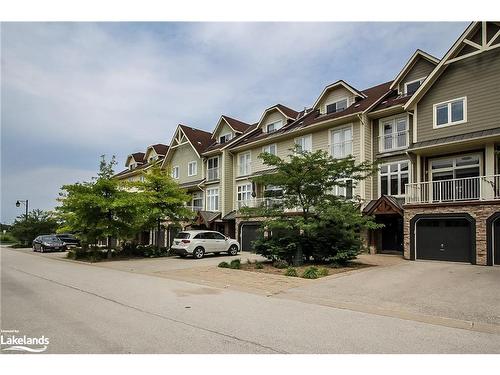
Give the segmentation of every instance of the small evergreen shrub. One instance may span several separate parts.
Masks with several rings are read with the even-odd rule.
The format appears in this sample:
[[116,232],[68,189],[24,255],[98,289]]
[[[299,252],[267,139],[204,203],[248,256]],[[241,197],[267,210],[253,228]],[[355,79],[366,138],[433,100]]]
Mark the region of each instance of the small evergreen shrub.
[[256,262],[254,266],[256,270],[257,269],[263,269],[264,267],[262,263],[258,262]]
[[319,277],[318,274],[318,270],[316,267],[312,267],[312,266],[306,269],[302,275],[302,278],[311,279],[316,279]]
[[240,269],[241,265],[241,260],[239,259],[235,259],[230,262],[230,268],[233,269]]
[[230,267],[229,263],[228,263],[224,261],[222,263],[221,261],[218,265],[219,268],[230,268]]
[[288,267],[286,271],[285,272],[285,276],[296,277],[298,277],[298,274],[296,269],[292,267]]
[[327,268],[323,267],[319,269],[318,274],[319,277],[324,277],[329,275],[329,270]]

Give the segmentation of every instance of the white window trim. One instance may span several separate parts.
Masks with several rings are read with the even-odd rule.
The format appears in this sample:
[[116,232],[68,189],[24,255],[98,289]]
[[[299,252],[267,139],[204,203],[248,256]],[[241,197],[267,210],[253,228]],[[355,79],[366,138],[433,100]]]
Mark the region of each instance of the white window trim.
[[310,139],[310,150],[307,150],[305,151],[312,152],[313,148],[312,138],[312,134],[307,134],[302,136],[294,138],[294,145],[298,145],[297,141],[300,139],[306,138]]
[[246,183],[241,183],[236,186],[236,201],[239,202],[248,201],[246,200],[242,200],[238,199],[238,194],[240,194],[243,192],[239,192],[238,189],[239,188],[245,186],[250,187],[250,189],[249,191],[245,191],[245,195],[246,193],[250,193],[250,201],[252,198],[253,191],[252,187],[252,183],[250,182],[244,182]]
[[[245,176],[247,176],[251,174],[251,165],[252,161],[251,156],[251,152],[243,152],[238,154],[237,164],[238,170],[237,168],[238,176],[238,177]],[[248,168],[247,173],[243,174],[241,174],[241,157],[245,155],[249,155]]]
[[[206,191],[206,206],[207,210],[213,211],[217,211],[219,210],[220,200],[220,191],[219,187],[214,187],[216,188],[208,188]],[[217,207],[215,208],[211,207],[210,204],[210,198],[214,198],[214,202],[215,201],[215,197],[217,197]],[[210,194],[211,191],[217,192],[217,194]]]
[[352,156],[356,156],[354,154],[354,129],[353,131],[354,126],[352,123],[347,125],[343,126],[336,127],[328,129],[328,152],[329,156],[334,157],[332,153],[332,147],[333,143],[332,134],[335,131],[340,131],[349,128],[351,129],[352,141],[351,139],[352,145]]
[[231,137],[224,143],[226,143],[233,139],[233,133],[229,132],[229,133],[222,134],[220,135],[218,140],[219,140],[220,143],[220,138],[225,137],[229,135]]
[[[411,160],[400,160],[398,161],[388,162],[379,165],[378,176],[378,197],[379,199],[382,195],[381,170],[380,170],[382,166],[388,166],[388,174],[387,172],[389,187],[390,185],[390,174],[396,174],[396,172],[390,172],[390,164],[400,164],[406,162],[408,163],[408,171],[402,172],[398,166],[398,173],[397,171],[398,179],[398,185],[401,180],[401,173],[408,173],[408,184],[412,183],[412,168],[413,168]],[[397,198],[401,198],[405,197],[405,194],[397,194],[399,195],[392,194],[388,195]],[[399,189],[401,190],[402,185]]]
[[[451,126],[462,124],[467,122],[467,97],[465,96],[437,103],[433,105],[433,129],[439,129]],[[463,119],[459,121],[451,122],[451,103],[461,100],[463,101]],[[437,107],[445,104],[449,105],[448,106],[448,123],[437,125]]]
[[269,152],[264,149],[269,148],[273,146],[275,147],[275,149],[276,153],[272,155],[277,155],[277,144],[275,143],[271,144],[269,144],[262,147],[262,151],[263,153],[265,152]]
[[[479,156],[479,175],[482,176],[483,174],[483,157],[481,153],[465,153],[467,154],[462,154],[450,155],[442,157],[430,158],[428,161],[428,176],[429,182],[432,182],[433,171],[432,167],[432,161],[452,159],[456,160],[457,158],[471,156]],[[466,166],[462,166],[458,167],[454,166],[435,170],[434,171],[453,171],[457,169],[464,169],[472,167],[472,165],[468,165]]]
[[[323,107],[323,114],[327,114],[327,106],[346,100],[346,110],[349,106],[349,97],[344,97],[344,98],[333,100],[325,103]],[[338,111],[334,112],[331,113],[337,113]]]
[[[188,171],[187,175],[190,177],[192,176],[196,176],[197,174],[197,162],[196,160],[194,161],[190,161],[188,164]],[[193,167],[194,173],[190,173],[190,167],[193,163],[194,165],[194,169]]]
[[[174,166],[172,169],[172,177],[175,179],[179,179],[180,177],[180,170],[179,166]],[[177,176],[174,176],[174,170],[177,170]]]
[[404,83],[404,90],[403,94],[406,95],[408,94],[407,87],[409,85],[413,83],[418,82],[421,84],[427,77],[424,77],[410,81]]
[[279,120],[275,121],[268,123],[265,124],[264,127],[265,132],[268,133],[268,126],[275,124],[279,124],[277,128],[270,133],[272,133],[282,128],[283,126],[283,120]]
[[[379,119],[379,153],[383,153],[407,149],[409,146],[410,141],[409,136],[410,120],[410,116],[408,113],[405,115],[403,114],[395,115]],[[406,146],[392,148],[390,149],[385,149],[385,143],[380,140],[384,135],[383,128],[383,123],[389,121],[394,121],[394,127],[397,120],[404,117],[406,118],[406,133],[407,131],[406,140]]]

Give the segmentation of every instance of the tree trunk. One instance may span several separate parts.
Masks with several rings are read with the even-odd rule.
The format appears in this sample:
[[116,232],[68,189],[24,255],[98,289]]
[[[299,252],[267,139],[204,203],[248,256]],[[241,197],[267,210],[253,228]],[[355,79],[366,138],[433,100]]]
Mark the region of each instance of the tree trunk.
[[157,227],[157,250],[160,251],[160,241],[161,225],[161,220],[162,219],[158,218]]
[[301,266],[303,263],[303,256],[302,245],[299,243],[296,250],[293,260],[293,265],[296,266]]

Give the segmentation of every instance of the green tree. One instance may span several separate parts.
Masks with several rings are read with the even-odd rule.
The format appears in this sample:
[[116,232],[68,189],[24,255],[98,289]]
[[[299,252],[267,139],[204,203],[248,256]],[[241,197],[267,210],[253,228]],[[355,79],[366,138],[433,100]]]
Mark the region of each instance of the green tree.
[[90,181],[68,185],[64,185],[58,199],[61,204],[56,208],[63,223],[62,230],[72,232],[83,241],[88,244],[95,244],[100,239],[106,238],[109,250],[110,238],[129,238],[134,232],[137,213],[137,206],[134,202],[134,193],[122,188],[117,180],[113,179],[113,168],[116,163],[114,155],[108,164],[102,155],[98,175]]
[[[362,249],[361,230],[378,227],[371,218],[362,215],[359,201],[354,197],[344,197],[334,194],[334,190],[354,188],[362,180],[369,176],[375,169],[371,162],[357,163],[352,156],[340,159],[333,158],[324,151],[309,152],[293,149],[286,159],[267,153],[259,155],[265,164],[276,172],[256,177],[252,181],[265,185],[272,185],[281,189],[282,193],[281,198],[255,210],[249,209],[248,214],[259,214],[268,218],[263,222],[266,232],[274,235],[256,241],[257,252],[271,259],[282,259],[297,265],[312,257],[318,260],[327,260],[337,262],[344,262],[354,258]],[[287,211],[297,211],[296,215],[287,213]]]
[[17,217],[10,228],[10,233],[19,241],[28,245],[39,235],[55,233],[60,224],[51,212],[36,209],[29,212],[27,219],[24,214]]
[[[140,226],[142,230],[148,230],[156,227],[157,233],[157,239],[161,237],[162,221],[167,220],[176,223],[183,219],[193,217],[193,212],[186,207],[186,203],[190,200],[190,196],[185,192],[171,176],[167,169],[163,169],[157,164],[150,168],[147,172],[143,172],[143,177],[142,181],[129,183],[125,183],[125,186],[130,187],[136,191],[135,198],[140,214]],[[157,240],[157,247],[160,248],[160,241]]]

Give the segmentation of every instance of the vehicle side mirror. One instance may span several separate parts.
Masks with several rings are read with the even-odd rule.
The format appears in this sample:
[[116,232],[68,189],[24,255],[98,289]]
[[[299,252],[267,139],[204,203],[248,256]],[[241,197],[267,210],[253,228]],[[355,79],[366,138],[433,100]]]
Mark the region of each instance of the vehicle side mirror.
[[228,236],[225,236],[225,239],[226,241],[230,239],[229,238]]

